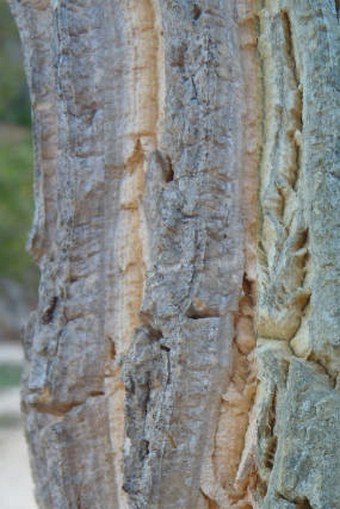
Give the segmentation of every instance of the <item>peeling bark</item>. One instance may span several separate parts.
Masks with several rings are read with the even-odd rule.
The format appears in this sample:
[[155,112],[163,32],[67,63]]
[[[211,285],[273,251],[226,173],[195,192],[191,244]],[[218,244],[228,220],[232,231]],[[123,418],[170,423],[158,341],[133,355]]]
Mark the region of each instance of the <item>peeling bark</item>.
[[261,489],[258,505],[265,508],[313,507],[322,508],[337,506],[340,499],[339,488],[334,480],[340,471],[339,454],[339,425],[337,418],[340,402],[336,381],[339,370],[339,353],[336,345],[339,338],[339,321],[334,310],[338,307],[339,291],[334,271],[338,265],[336,250],[337,204],[339,200],[339,187],[336,181],[336,133],[338,122],[335,104],[337,97],[335,83],[337,74],[337,22],[335,8],[330,2],[282,2],[265,2],[259,13],[259,54],[262,72],[263,120],[264,139],[260,169],[260,199],[257,314],[258,346],[257,363],[260,382],[255,405],[259,422],[257,442],[258,473]]
[[41,508],[141,508],[225,509],[335,507],[340,497],[338,483],[340,430],[337,418],[340,406],[338,386],[339,356],[336,227],[339,195],[335,162],[337,47],[337,10],[334,2],[277,0],[273,1],[231,0],[179,1],[9,0],[22,37],[32,107],[35,153],[35,215],[29,246],[41,270],[38,307],[27,327],[25,345],[27,362],[22,399],[38,503]]

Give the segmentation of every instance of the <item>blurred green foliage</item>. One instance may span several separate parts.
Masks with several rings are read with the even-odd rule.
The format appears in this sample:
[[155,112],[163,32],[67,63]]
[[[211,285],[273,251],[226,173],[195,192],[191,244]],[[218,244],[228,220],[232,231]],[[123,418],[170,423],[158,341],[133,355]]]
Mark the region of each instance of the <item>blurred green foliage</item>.
[[19,38],[15,23],[5,0],[0,0],[0,277],[5,277],[30,284],[36,280],[36,273],[31,259],[25,250],[25,241],[32,219],[33,204],[32,199],[32,147],[30,129],[30,107],[24,71]]
[[7,134],[0,137],[0,275],[20,280],[27,278],[27,273],[30,269],[32,262],[25,250],[25,239],[31,223],[32,211],[32,152],[30,132],[28,129],[19,129],[14,126],[7,126]]
[[30,126],[30,105],[23,67],[20,44],[15,24],[5,0],[0,0],[0,120]]
[[0,388],[5,388],[14,386],[18,386],[20,383],[22,369],[20,365],[14,365],[0,364]]

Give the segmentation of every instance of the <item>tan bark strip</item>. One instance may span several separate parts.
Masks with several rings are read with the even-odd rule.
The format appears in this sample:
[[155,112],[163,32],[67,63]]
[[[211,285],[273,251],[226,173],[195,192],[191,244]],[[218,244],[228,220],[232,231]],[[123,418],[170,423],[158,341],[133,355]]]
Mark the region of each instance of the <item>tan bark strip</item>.
[[[258,308],[257,325],[259,335],[270,338],[290,339],[295,333],[300,325],[302,311],[310,299],[310,290],[304,286],[308,256],[308,230],[304,212],[298,208],[301,201],[301,191],[298,185],[301,161],[300,148],[302,124],[302,91],[298,81],[289,16],[284,10],[275,15],[262,14],[262,38],[260,44],[262,56],[266,63],[264,72],[266,104],[266,130],[269,135],[264,146],[262,170],[261,202],[263,222],[260,228],[260,242],[263,247],[266,262],[263,268],[259,264],[259,276],[260,300]],[[274,64],[275,38],[268,39],[269,32],[282,42],[282,48]],[[278,67],[278,73],[273,73],[272,65]]]
[[147,158],[156,148],[157,125],[159,114],[159,79],[158,75],[160,30],[152,1],[137,2],[126,1],[112,7],[112,19],[117,20],[112,32],[112,45],[115,49],[113,54],[109,51],[111,58],[111,75],[116,77],[117,82],[109,85],[114,103],[112,110],[107,112],[107,122],[111,125],[110,132],[107,136],[106,175],[106,185],[108,189],[106,196],[105,271],[106,287],[105,308],[105,339],[108,345],[108,350],[115,353],[107,357],[105,390],[109,397],[110,428],[117,487],[119,494],[119,507],[129,507],[123,490],[122,465],[122,446],[124,439],[124,389],[121,373],[121,362],[129,348],[134,331],[140,324],[139,312],[145,273],[149,256],[148,234],[145,224],[145,213],[143,207],[144,184]]
[[241,176],[242,200],[241,204],[244,220],[244,272],[241,296],[238,309],[234,314],[234,323],[235,335],[230,353],[230,378],[221,402],[220,413],[215,435],[212,465],[214,488],[205,486],[208,493],[217,502],[216,507],[240,507],[245,508],[253,506],[254,481],[252,472],[254,468],[254,433],[251,429],[255,426],[251,421],[251,409],[256,388],[256,378],[254,352],[255,338],[253,321],[255,300],[256,254],[256,209],[258,149],[259,144],[258,111],[257,67],[256,60],[256,23],[253,2],[242,2],[237,5],[238,16],[237,27],[242,69],[243,89],[243,119],[242,162],[243,166]]

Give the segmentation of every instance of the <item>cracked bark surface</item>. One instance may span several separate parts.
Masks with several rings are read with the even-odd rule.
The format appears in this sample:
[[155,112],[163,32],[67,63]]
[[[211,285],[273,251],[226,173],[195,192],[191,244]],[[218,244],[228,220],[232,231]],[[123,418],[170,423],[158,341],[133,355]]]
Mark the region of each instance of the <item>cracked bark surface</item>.
[[38,503],[41,508],[124,509],[164,508],[221,509],[337,508],[340,498],[338,480],[340,473],[338,287],[336,283],[338,234],[339,172],[336,166],[337,96],[337,8],[333,1],[169,0],[73,0],[9,0],[22,38],[32,104],[35,153],[35,214],[29,246],[41,270],[38,308],[27,326],[25,348],[27,362],[22,399]]
[[326,508],[339,505],[340,493],[333,474],[339,471],[339,395],[337,381],[339,370],[339,318],[336,311],[339,300],[339,285],[335,275],[339,263],[336,246],[338,242],[336,203],[339,199],[339,187],[336,181],[339,170],[336,154],[336,136],[337,124],[335,81],[338,71],[336,42],[338,30],[335,6],[330,2],[283,2],[266,2],[259,14],[259,49],[263,81],[263,148],[260,169],[260,200],[257,327],[258,333],[258,375],[260,382],[256,398],[259,418],[257,449],[259,479],[262,491],[258,506],[283,508],[298,507]]

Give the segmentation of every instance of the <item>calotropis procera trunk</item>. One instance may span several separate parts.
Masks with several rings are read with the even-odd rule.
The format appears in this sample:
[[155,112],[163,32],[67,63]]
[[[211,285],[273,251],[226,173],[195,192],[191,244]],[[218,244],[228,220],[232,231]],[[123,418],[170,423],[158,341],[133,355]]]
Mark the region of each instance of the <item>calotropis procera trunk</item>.
[[339,508],[340,445],[339,345],[339,289],[336,285],[338,242],[339,173],[336,162],[337,103],[337,3],[330,0],[173,0],[9,0],[22,38],[32,105],[35,154],[35,214],[29,248],[42,270],[38,306],[27,328],[25,344],[27,363],[22,400],[37,497],[41,509],[282,509],[299,508],[328,509]]

